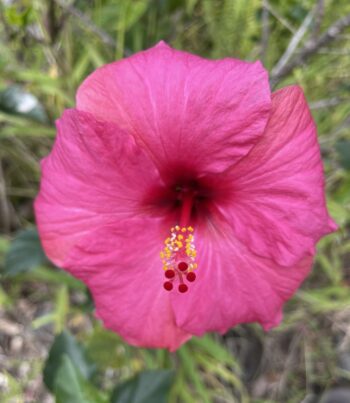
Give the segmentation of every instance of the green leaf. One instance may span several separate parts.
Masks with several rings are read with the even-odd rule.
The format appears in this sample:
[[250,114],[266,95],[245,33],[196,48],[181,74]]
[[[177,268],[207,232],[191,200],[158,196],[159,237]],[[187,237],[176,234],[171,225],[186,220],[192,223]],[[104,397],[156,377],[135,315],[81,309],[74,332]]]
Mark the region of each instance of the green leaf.
[[350,170],[350,141],[342,140],[343,141],[338,141],[336,145],[336,149],[340,160],[340,163],[344,169],[349,170]]
[[59,361],[60,365],[57,370],[56,377],[54,381],[54,392],[56,399],[56,403],[86,403],[89,401],[85,399],[82,389],[81,381],[78,373],[68,356],[64,355]]
[[69,332],[64,331],[56,337],[51,347],[45,366],[43,373],[44,384],[52,391],[54,389],[55,381],[61,362],[63,356],[68,355],[72,363],[83,379],[90,379],[96,367],[87,360],[84,349]]
[[38,122],[46,124],[49,120],[47,115],[42,105],[37,98],[33,95],[27,92],[19,86],[13,85],[0,92],[0,110],[4,111],[8,113],[13,114],[24,116]]
[[87,342],[86,348],[87,356],[95,363],[99,366],[103,368],[111,367],[112,368],[116,368],[119,366],[128,364],[124,355],[124,353],[120,352],[120,347],[123,343],[120,338],[116,333],[109,331],[103,328],[95,328]]
[[41,245],[37,231],[34,227],[20,232],[19,233],[11,244],[9,249],[5,256],[4,274],[12,276],[30,270],[48,262]]
[[130,2],[129,3],[127,9],[125,25],[126,25],[126,29],[128,29],[138,21],[146,11],[149,6],[149,2],[146,0],[134,0]]
[[156,370],[152,371],[148,370],[138,374],[133,378],[116,387],[112,394],[111,403],[165,403],[168,401],[168,397],[174,378],[174,372],[171,370]]
[[188,345],[184,345],[178,350],[178,354],[181,360],[181,368],[185,373],[187,378],[193,385],[201,399],[200,401],[207,403],[211,401],[209,396],[203,380],[199,373],[196,362],[192,358]]
[[[19,28],[25,28],[29,23],[33,21],[33,13],[32,6],[22,4],[21,7],[8,5],[7,5],[4,1],[5,5],[4,15],[7,21],[10,25],[15,26]],[[10,4],[10,2],[7,3]]]
[[59,368],[58,368],[54,384],[54,392],[56,399],[56,403],[106,403],[106,399],[90,384],[85,381],[75,367],[66,353],[61,358]]
[[60,269],[49,267],[42,266],[37,268],[32,272],[24,275],[22,277],[23,280],[35,280],[55,284],[61,285],[65,285],[72,289],[83,291],[86,291],[86,286],[80,281]]

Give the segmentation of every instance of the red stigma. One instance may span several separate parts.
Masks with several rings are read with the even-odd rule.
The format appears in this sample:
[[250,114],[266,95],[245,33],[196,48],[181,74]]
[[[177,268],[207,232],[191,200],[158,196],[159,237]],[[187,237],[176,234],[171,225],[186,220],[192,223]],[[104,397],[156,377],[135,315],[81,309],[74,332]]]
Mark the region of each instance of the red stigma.
[[187,270],[188,266],[189,265],[185,262],[180,262],[178,265],[178,269],[183,272]]
[[185,284],[180,284],[178,288],[179,292],[183,293],[187,292],[188,288],[189,287]]
[[196,274],[193,272],[189,272],[186,277],[187,281],[191,282],[195,281],[196,277]]
[[165,282],[164,282],[163,286],[165,290],[170,291],[173,289],[173,284],[169,281]]
[[174,278],[175,276],[175,271],[170,269],[168,270],[166,270],[165,273],[165,277],[169,279]]

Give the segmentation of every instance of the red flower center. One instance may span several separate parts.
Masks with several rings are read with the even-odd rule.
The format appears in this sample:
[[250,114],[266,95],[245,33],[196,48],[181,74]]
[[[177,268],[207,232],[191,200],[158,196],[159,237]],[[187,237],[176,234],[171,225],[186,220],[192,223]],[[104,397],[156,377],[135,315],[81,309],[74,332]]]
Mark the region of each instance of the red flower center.
[[227,184],[222,176],[213,174],[205,176],[201,176],[188,166],[184,164],[176,165],[169,164],[167,171],[162,173],[163,184],[153,187],[146,193],[142,203],[142,209],[147,211],[151,215],[164,217],[169,223],[169,227],[176,224],[183,227],[190,225],[194,227],[204,219],[209,216],[213,218],[215,207],[213,203],[226,203],[231,197],[231,187],[227,187]]
[[200,177],[188,166],[182,165],[173,166],[163,173],[164,179],[163,186],[152,189],[146,197],[143,204],[152,214],[165,216],[170,225],[170,236],[165,239],[165,246],[160,254],[165,272],[164,288],[169,291],[177,288],[179,292],[184,293],[189,290],[185,282],[192,283],[197,279],[194,271],[197,267],[196,259],[195,234],[194,228],[200,225],[202,220],[208,216],[212,221],[217,215],[214,201],[220,203],[227,202],[229,195],[225,189],[227,189],[222,178],[214,174],[204,177]]

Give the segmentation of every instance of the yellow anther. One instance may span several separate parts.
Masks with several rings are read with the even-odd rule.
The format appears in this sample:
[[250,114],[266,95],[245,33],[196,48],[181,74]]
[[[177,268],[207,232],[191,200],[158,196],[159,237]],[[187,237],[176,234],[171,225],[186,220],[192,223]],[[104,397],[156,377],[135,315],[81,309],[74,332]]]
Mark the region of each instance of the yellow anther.
[[177,225],[171,228],[171,236],[165,239],[164,244],[165,244],[163,250],[159,253],[162,260],[162,266],[164,271],[171,269],[177,271],[177,265],[182,261],[186,262],[190,271],[198,267],[195,262],[196,252],[194,242],[194,235],[190,232],[194,231],[192,227],[184,227]]

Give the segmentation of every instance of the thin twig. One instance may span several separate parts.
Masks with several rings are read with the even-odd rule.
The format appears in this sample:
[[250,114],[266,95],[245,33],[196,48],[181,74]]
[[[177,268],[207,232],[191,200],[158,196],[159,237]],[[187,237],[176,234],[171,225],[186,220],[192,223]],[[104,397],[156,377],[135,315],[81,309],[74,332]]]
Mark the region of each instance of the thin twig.
[[0,229],[6,232],[4,233],[9,232],[11,223],[9,206],[6,191],[6,186],[4,174],[3,175],[2,162],[0,158]]
[[350,26],[350,13],[344,17],[338,20],[325,32],[316,40],[311,40],[306,43],[297,56],[288,63],[281,69],[276,73],[272,73],[271,78],[271,86],[273,87],[283,78],[293,71],[293,69],[304,63],[314,54],[322,47],[336,39],[341,32],[346,28]]
[[349,98],[344,99],[342,98],[336,97],[332,97],[334,98],[322,99],[321,100],[309,103],[310,110],[311,109],[313,110],[318,109],[322,109],[337,105],[345,102],[349,102],[350,100]]
[[325,47],[318,51],[319,54],[339,55],[341,55],[348,56],[350,53],[350,48],[337,49],[333,49]]
[[311,24],[313,17],[313,10],[308,13],[303,22],[297,31],[293,36],[286,50],[276,65],[271,72],[272,76],[278,76],[280,71],[282,71],[293,55],[300,42],[306,33],[310,24]]
[[95,34],[100,38],[103,43],[115,49],[116,45],[115,40],[107,33],[93,23],[89,17],[73,6],[65,3],[65,1],[61,0],[53,0],[68,13],[72,15],[78,19],[86,28]]
[[57,38],[64,24],[64,18],[59,19],[57,16],[55,1],[56,0],[49,0],[48,4],[47,15],[47,29],[49,36],[50,42],[51,44],[55,44]]
[[265,61],[266,54],[268,46],[270,30],[269,29],[269,12],[267,6],[267,0],[263,0],[262,7],[262,15],[261,22],[262,26],[261,43],[259,55],[260,60],[263,62]]
[[271,15],[275,17],[279,22],[291,32],[294,34],[295,32],[295,30],[293,26],[281,15],[274,9],[268,1],[269,0],[266,0],[265,3],[266,8],[267,8]]
[[319,35],[321,26],[324,14],[325,9],[324,5],[324,0],[318,0],[315,6],[314,19],[314,23],[311,34],[311,38],[316,41]]
[[301,342],[305,336],[302,328],[301,331],[295,334],[289,346],[289,351],[284,363],[284,367],[282,372],[275,392],[279,402],[284,400],[280,398],[285,397],[288,379],[288,377],[292,371],[298,361],[301,348]]

